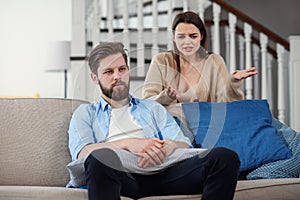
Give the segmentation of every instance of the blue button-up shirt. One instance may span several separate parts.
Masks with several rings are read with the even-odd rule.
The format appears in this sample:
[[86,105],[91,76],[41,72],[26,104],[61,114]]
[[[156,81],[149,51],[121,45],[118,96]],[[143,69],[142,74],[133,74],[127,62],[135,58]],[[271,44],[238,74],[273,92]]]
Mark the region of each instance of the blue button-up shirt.
[[[108,131],[110,122],[110,115],[112,108],[102,97],[98,103],[90,104],[81,104],[74,113],[71,120],[68,133],[69,133],[69,148],[72,156],[72,160],[76,160],[79,153],[83,147],[89,144],[105,142],[108,135]],[[129,103],[131,114],[141,127],[146,138],[153,138],[168,139],[187,143],[191,146],[190,140],[184,136],[180,128],[172,117],[162,105],[152,100],[144,99],[142,100],[132,97]]]

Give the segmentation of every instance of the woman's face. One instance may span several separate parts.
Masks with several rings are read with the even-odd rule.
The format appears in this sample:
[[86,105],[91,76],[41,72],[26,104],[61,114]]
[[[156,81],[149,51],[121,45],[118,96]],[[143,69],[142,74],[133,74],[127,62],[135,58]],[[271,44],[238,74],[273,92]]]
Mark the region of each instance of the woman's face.
[[188,57],[195,56],[197,52],[200,47],[200,42],[202,38],[202,36],[199,30],[195,25],[188,23],[179,23],[175,29],[174,37],[174,41],[179,51],[183,56]]

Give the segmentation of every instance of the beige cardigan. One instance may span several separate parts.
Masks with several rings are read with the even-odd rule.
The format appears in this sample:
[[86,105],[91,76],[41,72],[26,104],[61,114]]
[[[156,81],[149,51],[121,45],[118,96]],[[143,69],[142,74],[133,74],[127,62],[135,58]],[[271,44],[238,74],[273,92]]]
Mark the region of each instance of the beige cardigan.
[[[230,77],[224,61],[222,57],[216,54],[211,54],[203,60],[199,66],[196,66],[200,73],[200,78],[198,84],[193,86],[189,86],[189,81],[182,77],[176,69],[176,64],[171,52],[167,52],[165,53],[161,53],[153,57],[153,58],[148,71],[142,93],[143,98],[147,98],[152,99],[166,106],[172,104],[182,102],[204,101],[207,102],[225,102],[243,99],[243,92],[239,89],[241,82]],[[164,86],[164,79],[176,90],[180,97],[178,101],[169,98],[166,93],[166,89]]]

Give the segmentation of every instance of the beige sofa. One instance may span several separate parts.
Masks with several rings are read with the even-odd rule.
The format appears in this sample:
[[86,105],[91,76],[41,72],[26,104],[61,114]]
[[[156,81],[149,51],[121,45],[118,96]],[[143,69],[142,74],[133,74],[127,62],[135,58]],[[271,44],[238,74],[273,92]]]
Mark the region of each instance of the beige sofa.
[[[71,159],[68,149],[68,138],[67,131],[72,113],[80,104],[85,103],[84,101],[64,99],[51,99],[34,98],[30,99],[0,99],[0,158],[0,200],[21,199],[30,199],[77,200],[87,199],[87,191],[84,189],[78,189],[64,188],[69,180],[69,175],[66,168]],[[300,196],[300,178],[293,179],[277,179],[269,180],[239,181],[236,191],[235,200],[249,199],[262,200],[268,199],[276,200],[298,200]],[[183,195],[181,196],[150,197],[142,198],[146,200],[155,199],[200,199],[201,195]]]

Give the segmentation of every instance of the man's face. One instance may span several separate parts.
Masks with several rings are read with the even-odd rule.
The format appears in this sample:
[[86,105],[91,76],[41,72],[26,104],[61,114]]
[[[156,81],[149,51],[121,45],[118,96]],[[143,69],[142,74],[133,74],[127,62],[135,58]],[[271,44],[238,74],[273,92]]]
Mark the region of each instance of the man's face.
[[99,64],[98,73],[98,78],[96,75],[92,74],[92,78],[94,82],[98,83],[102,91],[103,95],[113,100],[118,101],[128,98],[129,94],[129,69],[121,53],[116,53],[118,54],[111,55],[101,60]]

